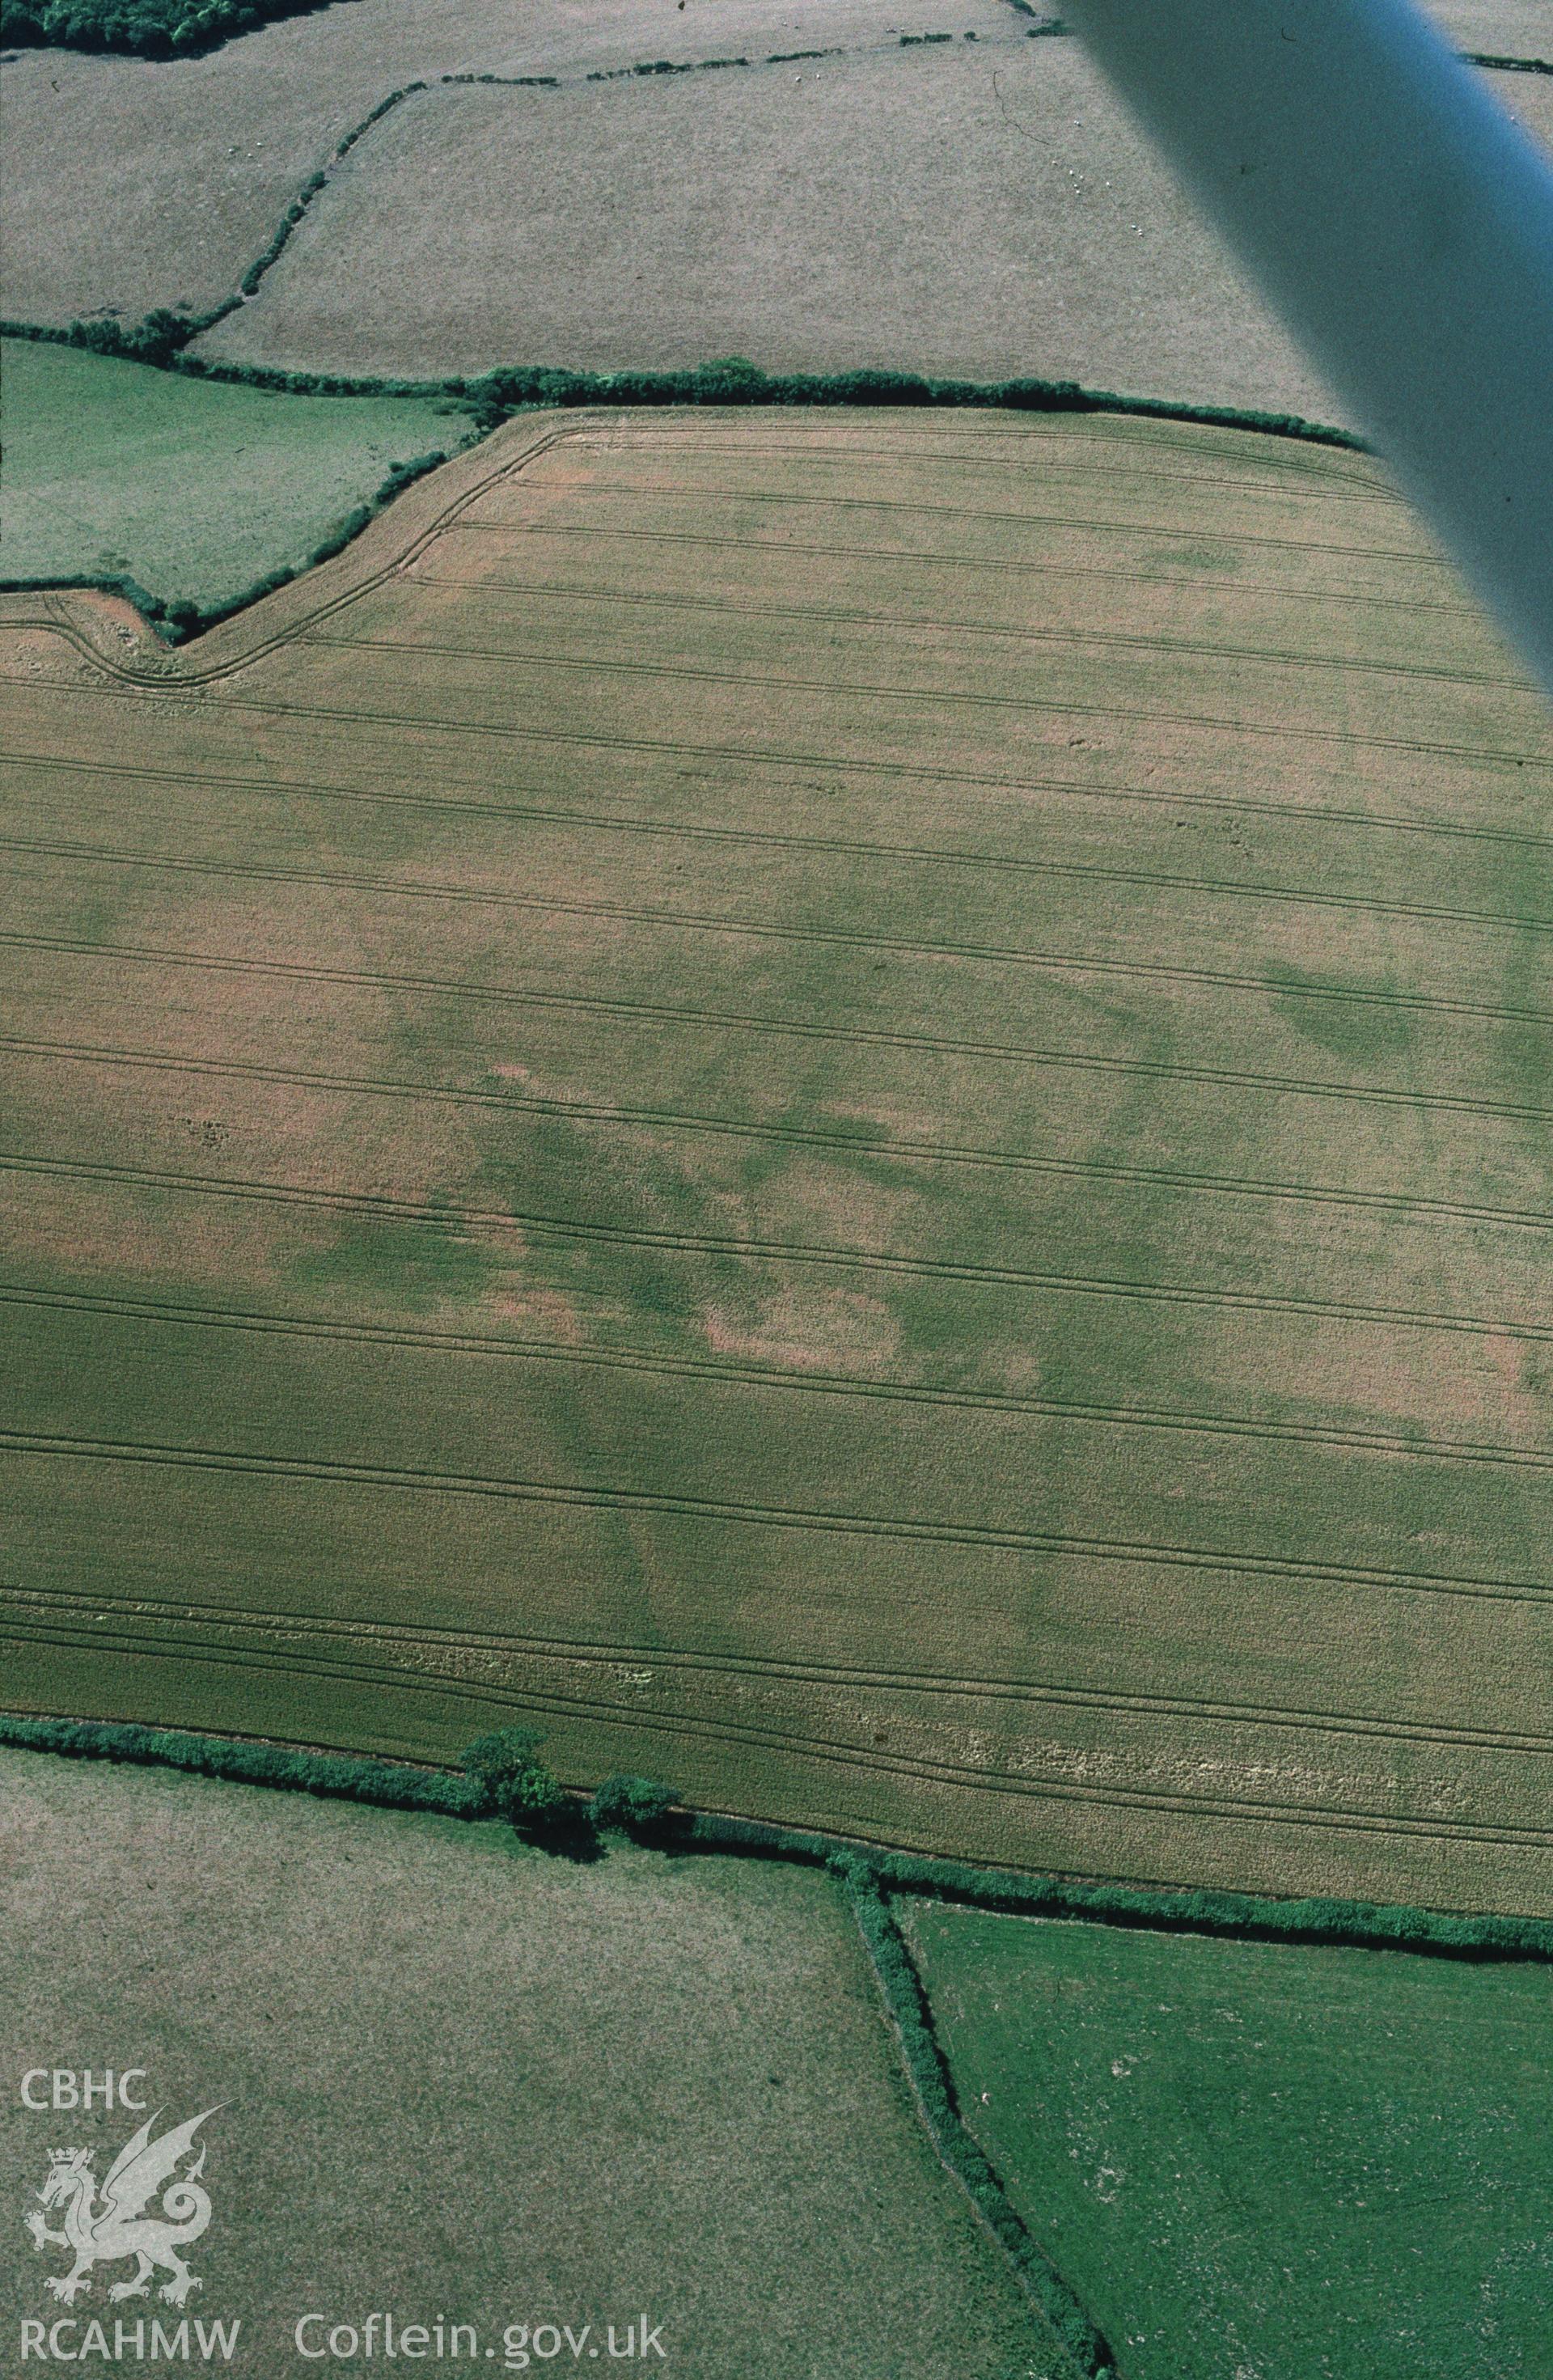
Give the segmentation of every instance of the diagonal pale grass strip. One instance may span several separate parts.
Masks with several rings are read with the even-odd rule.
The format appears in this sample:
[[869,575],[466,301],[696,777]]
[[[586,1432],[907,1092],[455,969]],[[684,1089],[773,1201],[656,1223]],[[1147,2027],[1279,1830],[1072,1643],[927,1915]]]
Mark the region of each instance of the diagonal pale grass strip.
[[1544,708],[1370,462],[1265,438],[1110,418],[706,413],[517,424],[412,492],[341,559],[150,672],[90,598],[11,599],[0,613],[5,1126],[0,1141],[7,1700],[441,1756],[504,1715],[538,1716],[569,1777],[650,1767],[698,1802],[1025,1865],[1545,1913],[1553,1905],[1551,1187],[1553,734]]

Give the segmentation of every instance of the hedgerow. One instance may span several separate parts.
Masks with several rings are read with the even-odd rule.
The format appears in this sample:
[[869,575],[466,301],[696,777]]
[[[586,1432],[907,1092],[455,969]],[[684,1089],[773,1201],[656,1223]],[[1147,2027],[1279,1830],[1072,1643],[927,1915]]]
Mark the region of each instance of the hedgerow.
[[[996,1912],[1265,1940],[1423,1952],[1460,1959],[1553,1962],[1553,1922],[1537,1918],[1457,1912],[1325,1897],[1280,1898],[1230,1891],[1092,1881],[992,1868],[854,1842],[831,1835],[721,1814],[686,1811],[673,1839],[677,1852],[766,1856],[824,1867],[840,1856],[865,1860],[881,1890],[920,1892]],[[0,1744],[117,1761],[164,1763],[237,1781],[266,1783],[394,1806],[429,1806],[475,1817],[483,1808],[467,1777],[357,1756],[116,1722],[0,1714]]]
[[860,1933],[893,2027],[922,2118],[939,2155],[965,2192],[980,2222],[993,2235],[1026,2291],[1074,2365],[1089,2380],[1113,2374],[1112,2358],[1098,2326],[1016,2213],[990,2163],[961,2118],[950,2070],[941,2051],[920,1977],[879,1885],[877,1869],[869,1863],[843,1854],[831,1864],[847,1888]]
[[1286,1900],[1214,1890],[1184,1890],[1026,1875],[895,1852],[770,1823],[686,1810],[672,1790],[631,1775],[607,1778],[589,1801],[564,1791],[536,1755],[540,1737],[526,1728],[501,1729],[467,1748],[465,1775],[324,1751],[125,1723],[0,1714],[0,1745],[126,1764],[164,1766],[212,1779],[303,1791],[314,1796],[477,1821],[500,1815],[564,1849],[605,1827],[660,1842],[669,1857],[696,1852],[772,1858],[830,1871],[846,1889],[922,2115],[939,2156],[953,2174],[1078,2372],[1094,2380],[1114,2373],[1104,2336],[1013,2209],[992,2166],[963,2120],[920,1977],[889,1905],[892,1893],[913,1891],[995,1912],[1265,1940],[1427,1952],[1455,1958],[1553,1961],[1553,1923],[1379,1905],[1323,1897]]
[[394,465],[370,501],[352,508],[320,540],[297,566],[278,565],[234,596],[213,605],[200,606],[184,599],[157,604],[150,616],[164,624],[174,641],[183,641],[246,608],[342,552],[388,504],[420,478],[448,459],[443,450],[435,450]]
[[0,1714],[0,1744],[125,1765],[164,1766],[224,1781],[270,1786],[383,1807],[425,1811],[471,1820],[489,1815],[479,1790],[469,1779],[446,1771],[275,1743],[219,1737],[135,1724]]
[[121,573],[84,573],[54,577],[24,576],[0,577],[0,592],[10,594],[79,589],[108,593],[127,601],[150,621],[160,621],[165,610],[162,601],[131,577]]
[[669,1832],[680,1798],[675,1790],[638,1775],[618,1774],[606,1778],[593,1793],[588,1814],[593,1826],[600,1830],[623,1832],[640,1841],[661,1840]]
[[1075,382],[1025,376],[989,383],[939,378],[887,368],[857,369],[837,373],[768,373],[745,358],[726,358],[680,370],[592,372],[538,367],[499,367],[480,376],[441,383],[443,394],[458,394],[491,424],[522,408],[608,406],[926,407],[1060,412],[1109,412],[1242,430],[1366,452],[1365,441],[1353,431],[1288,414],[1250,408],[1190,404],[1092,389]]
[[[432,380],[291,371],[268,366],[222,363],[188,353],[182,342],[231,309],[225,304],[203,318],[188,318],[160,310],[127,330],[113,322],[76,322],[66,327],[0,320],[0,335],[63,344],[212,381],[275,394],[443,399],[452,411],[467,413],[477,437],[523,411],[613,406],[933,407],[1131,415],[1269,434],[1365,453],[1365,442],[1352,431],[1288,415],[1138,397],[1034,376],[986,384],[879,369],[831,374],[768,374],[747,359],[730,357],[682,370],[600,373],[540,367],[499,367],[484,374]],[[45,582],[124,593],[176,641],[184,641],[288,583],[302,570],[334,556],[404,487],[447,458],[440,451],[394,467],[374,497],[340,521],[298,565],[274,568],[226,602],[202,607],[186,599],[150,598],[125,579],[79,576]],[[0,591],[43,583],[0,580]]]
[[1140,396],[1034,376],[986,382],[932,377],[889,368],[864,368],[831,374],[798,372],[771,375],[746,358],[724,358],[681,370],[600,372],[539,366],[497,366],[483,373],[431,380],[288,370],[270,366],[222,363],[183,351],[148,355],[146,343],[167,338],[166,323],[182,324],[186,318],[158,314],[125,332],[115,324],[75,322],[67,327],[0,320],[0,336],[50,340],[160,364],[190,375],[285,394],[443,397],[471,412],[485,430],[523,410],[618,406],[910,407],[1116,414],[1225,428],[1366,452],[1366,442],[1355,432],[1287,413]]
[[552,1768],[539,1757],[540,1734],[531,1729],[509,1725],[475,1740],[464,1750],[463,1767],[480,1791],[486,1813],[503,1815],[523,1828],[541,1828],[572,1804]]
[[[922,1893],[1001,1913],[1098,1922],[1125,1927],[1316,1946],[1393,1949],[1467,1960],[1553,1961],[1553,1922],[1529,1917],[1459,1913],[1401,1904],[1379,1904],[1327,1896],[1279,1898],[1227,1890],[1147,1886],[1018,1873],[903,1852],[857,1846],[883,1889]],[[824,1863],[833,1849],[826,1837],[722,1815],[697,1814],[686,1831],[686,1847]]]
[[232,597],[206,606],[183,598],[165,598],[150,592],[133,578],[118,574],[84,574],[51,579],[0,577],[0,593],[77,588],[118,595],[127,600],[173,644],[183,643],[262,599],[342,552],[382,510],[407,487],[448,459],[444,451],[436,450],[394,465],[371,499],[343,516],[297,565],[276,565]]
[[1553,61],[1535,57],[1468,52],[1460,54],[1466,61],[1486,69],[1553,76]]

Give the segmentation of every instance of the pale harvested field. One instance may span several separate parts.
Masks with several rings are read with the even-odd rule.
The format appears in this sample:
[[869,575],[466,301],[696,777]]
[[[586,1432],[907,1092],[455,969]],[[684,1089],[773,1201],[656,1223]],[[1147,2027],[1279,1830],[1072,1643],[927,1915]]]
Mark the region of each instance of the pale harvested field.
[[1547,0],[1436,0],[1427,11],[1453,42],[1465,50],[1553,60],[1553,13]]
[[236,285],[302,183],[327,160],[340,138],[394,88],[445,73],[551,74],[576,78],[660,57],[679,60],[832,45],[898,44],[898,30],[977,30],[980,40],[1022,44],[1025,24],[1003,0],[914,0],[906,15],[885,0],[688,0],[682,13],[673,0],[423,0],[411,11],[395,0],[352,1],[264,27],[201,58],[152,62],[55,50],[9,53],[0,74],[6,128],[6,237],[0,273],[4,313],[50,321],[115,305],[130,317],[184,296],[195,306],[211,305]]
[[[850,1914],[826,1877],[728,1858],[679,1862],[624,1849],[586,1868],[519,1849],[509,1830],[311,1803],[300,1796],[0,1753],[0,2032],[13,2075],[59,2053],[140,2066],[167,2125],[215,2106],[204,2131],[212,2223],[189,2261],[203,2281],[188,2315],[243,2324],[233,2370],[259,2380],[309,2368],[293,2348],[293,2325],[309,2311],[358,2325],[370,2309],[478,2325],[480,2370],[502,2373],[508,2324],[589,2325],[599,2348],[646,2312],[661,2331],[665,2370],[716,2380],[755,2368],[777,2380],[942,2380],[944,2340],[953,2338],[955,2380],[1057,2380],[1016,2288],[933,2155],[909,2097]],[[135,2125],[120,2112],[31,2113],[12,2087],[0,2112],[0,2141],[18,2195],[42,2182],[51,2148],[77,2141],[97,2151],[100,2176]],[[0,2240],[7,2316],[58,2317],[42,2282],[60,2259],[37,2254],[18,2219]],[[158,2301],[110,2308],[104,2291],[102,2272],[74,2316],[172,2318]]]
[[1345,453],[1130,419],[703,413],[517,424],[405,499],[346,556],[180,657],[140,668],[86,598],[8,605],[6,1271],[9,1701],[445,1756],[493,1718],[539,1714],[570,1778],[647,1766],[705,1803],[1030,1865],[1520,1910],[1553,1909],[1548,1229],[1553,726],[1373,463]]
[[[525,92],[469,88],[423,93],[394,113],[344,164],[253,301],[199,343],[212,358],[335,370],[470,372],[508,358],[588,368],[684,366],[733,351],[775,370],[835,370],[879,364],[986,379],[1037,372],[1186,398],[1268,405],[1328,418],[1333,403],[1143,141],[1074,41],[1015,41],[828,58],[819,66]],[[564,195],[553,178],[556,155],[566,158]]]
[[[28,52],[3,70],[9,146],[4,311],[49,322],[107,310],[132,321],[152,305],[211,306],[237,285],[298,188],[374,103],[409,79],[455,72],[556,72],[560,90],[431,88],[386,116],[343,162],[257,297],[200,343],[212,358],[318,370],[436,375],[508,361],[607,368],[685,365],[736,350],[777,370],[888,365],[963,376],[1056,375],[1184,399],[1269,407],[1330,418],[1340,409],[1138,136],[1074,39],[1027,39],[1028,21],[998,0],[938,0],[908,13],[871,1],[667,8],[665,23],[638,9],[588,29],[452,6],[389,37],[376,0],[272,27],[201,60],[164,65]],[[644,51],[650,56],[765,55],[796,46],[838,49],[820,60],[662,79],[587,81]],[[1553,80],[1498,74],[1493,88],[1541,135],[1553,138]],[[954,34],[945,45],[901,47],[900,27]]]

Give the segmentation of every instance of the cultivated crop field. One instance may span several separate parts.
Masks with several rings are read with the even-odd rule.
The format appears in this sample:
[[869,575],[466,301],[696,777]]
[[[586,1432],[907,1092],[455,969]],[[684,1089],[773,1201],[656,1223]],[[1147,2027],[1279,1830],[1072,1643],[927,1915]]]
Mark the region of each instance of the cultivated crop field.
[[1404,2370],[1412,2380],[1530,2380],[1546,2366],[1550,2258],[1547,2217],[1552,2099],[1546,2048],[1553,2010],[1550,1970],[1036,1922],[927,1902],[911,1907],[907,1928],[968,2119],[1016,2202],[1108,2330],[1125,2380],[1217,2380],[1236,2370],[1271,2380]]
[[1549,1589],[1549,719],[1371,461],[1308,444],[1113,417],[706,412],[516,422],[406,495],[345,555],[174,659],[138,664],[94,598],[7,601],[5,1241],[7,1702],[445,1758],[493,1719],[537,1714],[566,1776],[648,1768],[696,1802],[1025,1865],[1536,1912],[1553,1906]]
[[[202,2284],[187,2314],[242,2325],[232,2370],[260,2380],[306,2365],[292,2343],[298,2316],[323,2313],[303,2345],[385,2307],[399,2324],[472,2324],[453,2370],[609,2370],[607,2326],[659,2325],[665,2369],[721,2380],[758,2357],[775,2380],[940,2380],[947,2340],[964,2380],[1072,2380],[1040,2346],[1025,2300],[932,2154],[906,2093],[856,1932],[838,1889],[822,1874],[727,1859],[673,1861],[625,1847],[585,1867],[520,1847],[509,1828],[313,1803],[296,1795],[4,1752],[0,1756],[0,1973],[6,2054],[17,2077],[39,2062],[41,2043],[124,2042],[169,2127],[205,2108],[210,2229],[188,2257]],[[65,2115],[26,2107],[14,2085],[0,2114],[0,2141],[18,2195],[39,2186],[54,2146],[82,2143],[103,2174],[138,2120],[100,2106]],[[7,2313],[54,2320],[66,2311],[44,2292],[59,2252],[37,2253],[18,2218],[0,2242]],[[98,2270],[61,2344],[89,2361],[88,2320],[178,2319],[158,2299],[110,2305],[123,2265]],[[552,2324],[590,2333],[601,2354],[524,2355],[505,2332]]]
[[373,496],[394,464],[464,443],[470,431],[468,415],[413,397],[303,397],[186,377],[55,344],[8,339],[0,344],[6,454],[0,565],[8,579],[126,575],[163,600],[184,599],[211,609],[238,598],[256,579],[280,565],[297,566],[341,517]]

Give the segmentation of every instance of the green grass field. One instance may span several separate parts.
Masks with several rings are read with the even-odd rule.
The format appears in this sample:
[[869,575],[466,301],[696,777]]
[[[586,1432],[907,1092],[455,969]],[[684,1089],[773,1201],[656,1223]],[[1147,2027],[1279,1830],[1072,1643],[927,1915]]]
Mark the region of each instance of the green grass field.
[[531,417],[425,480],[327,569],[150,668],[123,648],[102,601],[14,598],[6,613],[5,1123],[0,1154],[7,1696],[18,1707],[149,1719],[442,1759],[504,1718],[537,1718],[569,1781],[640,1767],[709,1805],[1033,1868],[1533,1913],[1553,1911],[1553,1307],[1547,1255],[1553,1225],[1553,725],[1535,693],[1369,457],[1231,431],[1111,417],[704,410]]
[[1256,1944],[1013,1918],[908,1900],[901,1907],[966,2118],[1025,2218],[1106,2329],[1124,2380],[1540,2380],[1548,2369],[1548,2306],[1553,2289],[1553,2086],[1547,2049],[1553,2021],[1553,1972],[1544,1966],[1473,1965],[1412,1955]]
[[470,425],[461,411],[419,399],[295,396],[202,380],[44,342],[0,341],[0,413],[7,456],[0,520],[0,577],[11,580],[86,576],[127,576],[164,602],[184,600],[208,609],[231,601],[273,568],[299,565],[341,517],[373,496],[394,463],[464,443]]

